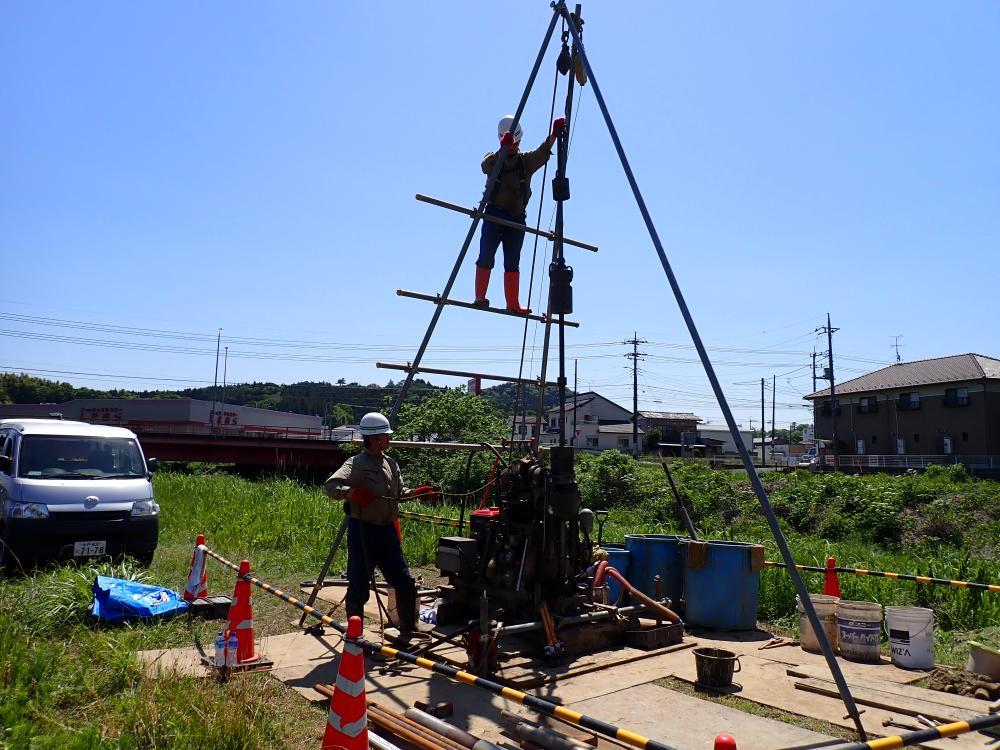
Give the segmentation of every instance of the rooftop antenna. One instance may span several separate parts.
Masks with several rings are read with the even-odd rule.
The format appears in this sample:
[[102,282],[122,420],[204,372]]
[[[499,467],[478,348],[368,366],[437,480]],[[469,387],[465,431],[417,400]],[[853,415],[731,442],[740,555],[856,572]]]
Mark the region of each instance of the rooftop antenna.
[[904,336],[900,334],[891,337],[894,338],[894,343],[889,347],[895,349],[896,359],[896,364],[900,364],[902,362],[900,353],[899,351],[900,347],[899,340]]

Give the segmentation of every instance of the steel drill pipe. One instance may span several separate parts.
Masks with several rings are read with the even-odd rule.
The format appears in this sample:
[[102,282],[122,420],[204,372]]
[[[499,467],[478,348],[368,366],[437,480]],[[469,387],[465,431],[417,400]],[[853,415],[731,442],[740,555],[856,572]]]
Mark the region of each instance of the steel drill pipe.
[[[646,604],[618,608],[616,611],[604,610],[567,617],[556,618],[557,627],[604,619],[614,614],[623,615],[628,615],[648,610]],[[504,626],[500,632],[504,635],[511,635],[542,630],[544,626],[542,622],[521,623],[516,625]]]
[[[462,684],[474,686],[504,697],[544,715],[555,717],[597,733],[614,738],[634,747],[651,750],[677,750],[671,746],[540,698],[440,662],[435,662],[408,652],[359,638],[353,641],[367,653],[375,653],[402,661],[445,676]],[[250,574],[246,574],[243,579],[305,612],[322,623],[330,626],[346,637],[347,628],[330,617]],[[198,545],[208,556],[239,573],[239,567],[204,545]]]
[[467,748],[473,748],[480,739],[457,727],[414,707],[410,707],[403,714],[406,718],[440,734]]
[[402,715],[384,708],[377,703],[369,702],[368,706],[369,714],[393,722],[396,726],[400,727],[437,745],[445,750],[466,750],[464,746],[437,732],[406,718]]

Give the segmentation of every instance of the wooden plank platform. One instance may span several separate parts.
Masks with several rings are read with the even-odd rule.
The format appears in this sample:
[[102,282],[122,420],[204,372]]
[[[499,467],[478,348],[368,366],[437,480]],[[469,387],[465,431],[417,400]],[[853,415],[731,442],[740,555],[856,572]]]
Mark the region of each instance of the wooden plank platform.
[[[441,297],[437,294],[429,294],[401,289],[397,289],[398,296],[427,301],[435,303],[504,315],[521,319],[527,319],[544,323],[550,320],[544,315],[519,313],[501,308],[489,306],[478,306],[471,302]],[[580,323],[573,321],[563,321],[564,326],[578,328]],[[558,318],[551,318],[551,324],[558,325]]]

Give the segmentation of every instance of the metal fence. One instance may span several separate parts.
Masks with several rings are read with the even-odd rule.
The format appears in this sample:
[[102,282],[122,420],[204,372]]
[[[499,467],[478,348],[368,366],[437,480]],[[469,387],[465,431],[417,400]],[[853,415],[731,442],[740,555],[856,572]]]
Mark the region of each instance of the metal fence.
[[[922,469],[932,465],[942,465],[963,464],[970,469],[1000,469],[1000,455],[957,455],[953,454],[923,455],[868,454],[864,455],[840,455],[839,460],[840,468],[882,469],[891,470]],[[824,465],[832,468],[834,464],[834,455],[827,454],[823,458]]]

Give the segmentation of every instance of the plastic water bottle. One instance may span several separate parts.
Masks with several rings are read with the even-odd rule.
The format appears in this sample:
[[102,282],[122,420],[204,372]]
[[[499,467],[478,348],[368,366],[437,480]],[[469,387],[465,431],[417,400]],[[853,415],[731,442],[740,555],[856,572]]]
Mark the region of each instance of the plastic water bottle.
[[239,643],[237,635],[235,631],[231,631],[228,640],[226,655],[226,667],[237,666],[237,655]]
[[220,668],[226,666],[226,653],[227,641],[223,631],[219,631],[215,640],[214,661],[215,666]]

